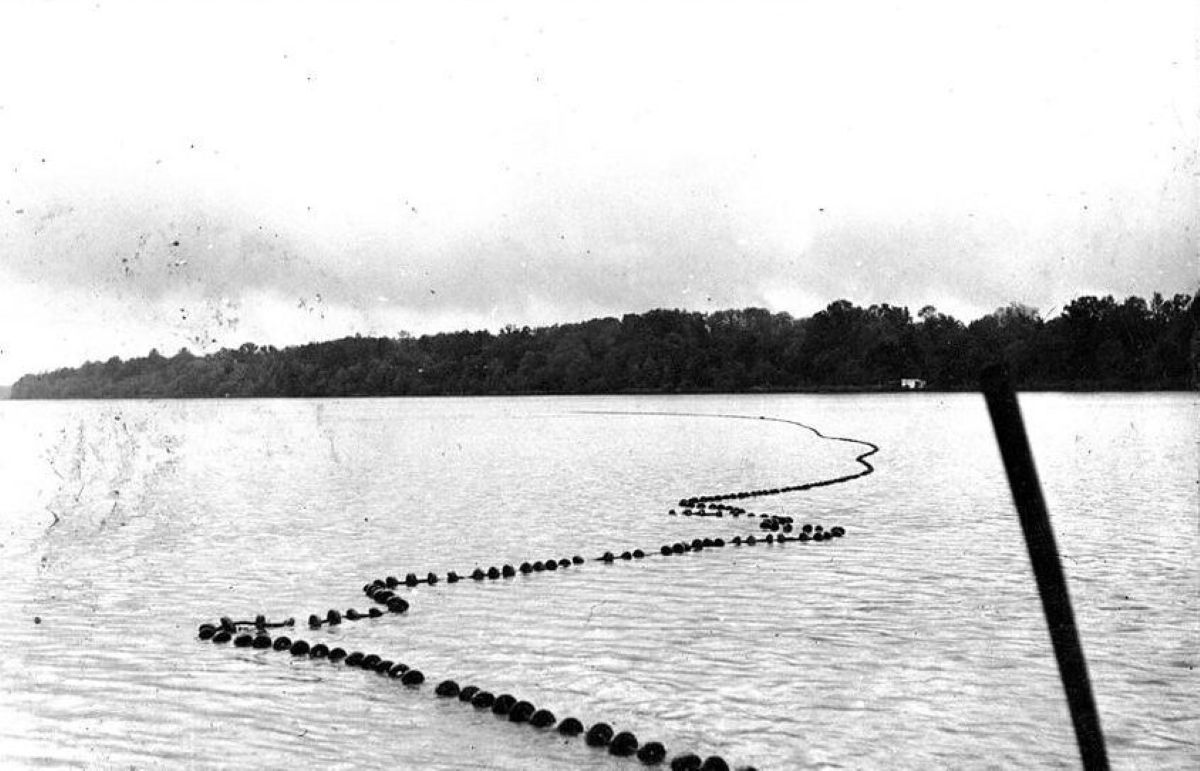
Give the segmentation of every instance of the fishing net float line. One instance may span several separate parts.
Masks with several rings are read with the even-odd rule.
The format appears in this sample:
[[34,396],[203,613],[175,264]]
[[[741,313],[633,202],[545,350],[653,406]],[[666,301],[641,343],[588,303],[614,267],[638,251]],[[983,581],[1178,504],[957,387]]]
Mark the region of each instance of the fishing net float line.
[[[854,459],[863,469],[855,473],[796,485],[684,497],[666,514],[683,517],[756,519],[759,533],[721,537],[698,537],[650,547],[608,551],[589,560],[577,554],[471,570],[462,574],[450,569],[443,576],[431,571],[422,576],[409,572],[403,580],[393,576],[375,579],[363,586],[363,593],[377,605],[363,613],[351,607],[343,613],[335,609],[308,616],[308,627],[314,631],[352,621],[384,617],[386,613],[396,616],[407,614],[411,604],[399,593],[444,581],[448,584],[516,579],[586,567],[589,561],[607,565],[653,558],[670,558],[723,548],[768,545],[826,543],[844,536],[844,527],[806,523],[797,525],[794,517],[752,512],[726,501],[753,499],[845,483],[874,473],[874,468],[866,459],[880,450],[872,442],[846,437],[827,436],[808,424],[780,418],[724,414],[664,412],[592,412],[587,414],[693,417],[769,421],[792,425],[808,430],[821,439],[855,444],[867,448]],[[477,710],[489,710],[507,721],[566,736],[583,734],[586,746],[605,749],[617,757],[635,757],[647,766],[665,763],[669,753],[660,742],[641,743],[631,731],[616,731],[606,722],[597,722],[585,731],[583,722],[571,716],[559,720],[554,713],[508,693],[496,694],[477,685],[461,686],[453,679],[442,680],[435,688],[436,697],[456,700]],[[268,629],[296,627],[295,618],[273,623],[260,614],[252,621],[235,621],[228,617],[199,626],[198,638],[220,644],[232,642],[235,647],[268,650],[365,670],[400,681],[405,687],[416,688],[426,681],[422,672],[392,658],[315,643],[282,635],[272,638]],[[719,771],[730,767],[719,755],[703,758],[690,752],[670,758],[671,771]]]

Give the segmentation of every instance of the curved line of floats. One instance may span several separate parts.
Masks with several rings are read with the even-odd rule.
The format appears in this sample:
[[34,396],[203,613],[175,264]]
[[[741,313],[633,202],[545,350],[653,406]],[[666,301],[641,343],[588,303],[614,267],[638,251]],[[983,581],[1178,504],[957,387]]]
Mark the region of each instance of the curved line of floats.
[[[797,528],[792,517],[755,513],[724,502],[763,497],[843,483],[874,473],[874,467],[865,459],[880,451],[877,445],[860,439],[827,436],[811,425],[781,418],[707,413],[588,411],[582,414],[697,417],[772,421],[802,427],[822,439],[856,444],[869,448],[854,459],[864,468],[856,473],[797,485],[690,497],[679,500],[680,512],[670,508],[669,515],[724,518],[756,518],[764,535],[733,536],[728,542],[722,538],[699,538],[667,544],[649,552],[637,549],[606,553],[590,561],[611,564],[656,556],[670,557],[714,548],[829,541],[844,535],[844,528],[805,524]],[[609,724],[599,721],[586,730],[574,716],[559,720],[553,713],[506,693],[497,695],[474,685],[461,686],[449,678],[436,685],[435,694],[442,698],[454,698],[479,710],[489,709],[498,716],[545,730],[555,727],[558,734],[571,737],[583,733],[585,743],[621,757],[635,756],[648,766],[663,763],[669,754],[661,742],[640,743],[630,731],[615,732]],[[425,681],[424,673],[405,664],[375,655],[282,636],[271,638],[267,629],[296,626],[294,618],[272,623],[260,614],[254,621],[235,621],[225,616],[218,622],[199,625],[199,638],[217,643],[233,643],[236,647],[274,650],[376,672],[415,688]],[[577,555],[484,569],[477,567],[465,576],[449,570],[443,579],[448,583],[505,579],[578,567],[589,561]],[[422,578],[411,572],[402,580],[392,576],[374,580],[363,587],[364,594],[393,615],[405,614],[411,605],[397,593],[401,586],[410,590],[422,584],[434,585],[442,579],[432,571]],[[372,607],[364,613],[352,608],[342,613],[332,608],[324,616],[310,615],[307,623],[312,630],[385,615],[381,607]],[[730,766],[718,755],[702,759],[691,752],[674,756],[669,764],[672,771],[719,771]]]

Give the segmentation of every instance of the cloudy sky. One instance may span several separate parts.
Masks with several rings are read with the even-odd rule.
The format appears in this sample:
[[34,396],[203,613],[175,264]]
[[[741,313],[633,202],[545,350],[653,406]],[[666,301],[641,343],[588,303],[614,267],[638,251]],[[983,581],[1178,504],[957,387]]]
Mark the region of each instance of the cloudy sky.
[[1200,12],[1195,2],[974,3],[606,2],[598,3],[217,3],[9,2],[0,7],[0,384],[29,372],[149,351],[208,351],[249,341],[279,345],[351,334],[395,334],[547,323],[671,307],[704,310],[755,305],[806,316],[835,299],[936,307],[966,320],[1016,300],[1049,314],[1076,295],[1194,292],[1200,282],[1197,229],[1200,209]]

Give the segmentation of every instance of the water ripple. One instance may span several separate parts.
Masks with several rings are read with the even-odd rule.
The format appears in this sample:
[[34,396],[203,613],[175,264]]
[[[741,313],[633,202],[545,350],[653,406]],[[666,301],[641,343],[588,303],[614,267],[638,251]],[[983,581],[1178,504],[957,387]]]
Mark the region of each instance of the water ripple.
[[[749,508],[847,527],[848,537],[832,544],[741,547],[497,582],[417,588],[411,614],[298,635],[420,666],[433,682],[445,676],[520,695],[559,714],[609,722],[680,750],[715,753],[763,768],[1070,766],[1077,758],[1040,609],[982,402],[976,396],[905,396],[464,400],[365,400],[324,402],[0,403],[0,486],[16,492],[0,504],[4,563],[15,589],[1,597],[0,656],[0,764],[27,766],[331,766],[337,768],[625,768],[630,764],[401,687],[387,679],[320,661],[196,644],[195,623],[227,613],[303,616],[366,603],[357,587],[374,576],[457,569],[656,545],[703,534],[728,538],[745,524],[666,517],[663,510],[683,495],[792,484],[856,472],[855,448],[830,444],[786,424],[648,415],[580,415],[582,410],[764,414],[815,424],[830,433],[868,438],[882,446],[875,474],[845,485],[757,500]],[[1195,404],[1173,396],[1062,397],[1040,394],[1022,399],[1073,594],[1114,766],[1187,768],[1195,765],[1194,662],[1199,647],[1194,480],[1180,462],[1194,457]],[[131,432],[111,429],[119,412]],[[47,504],[61,520],[48,531]]]

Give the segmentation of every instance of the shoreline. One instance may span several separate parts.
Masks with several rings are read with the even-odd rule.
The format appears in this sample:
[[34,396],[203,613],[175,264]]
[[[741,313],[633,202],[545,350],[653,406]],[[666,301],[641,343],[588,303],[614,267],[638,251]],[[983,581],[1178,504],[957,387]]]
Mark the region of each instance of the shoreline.
[[[961,394],[982,393],[976,388],[940,388],[906,389],[874,387],[847,386],[836,388],[825,387],[774,389],[767,388],[733,391],[703,390],[634,390],[595,392],[528,391],[521,392],[383,394],[312,395],[308,396],[270,395],[208,395],[186,396],[151,395],[109,396],[10,396],[0,401],[129,401],[266,400],[314,400],[412,398],[517,398],[540,397],[671,396],[746,396],[800,394],[811,395],[882,395]],[[1111,388],[1075,384],[1071,385],[1049,385],[1017,386],[1017,393],[1108,394],[1162,394],[1167,393],[1200,394],[1200,388],[1156,387],[1135,387]]]

